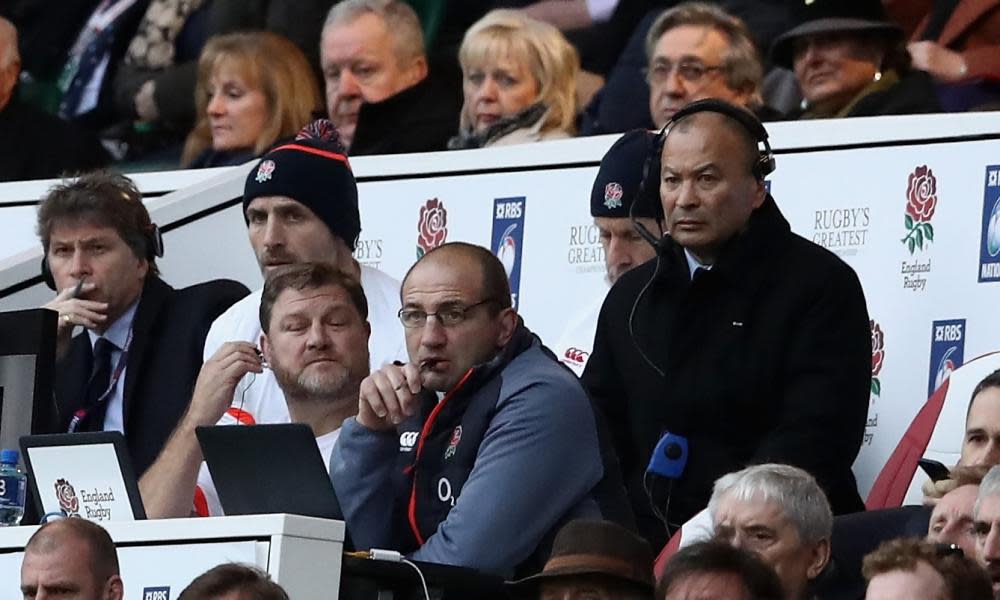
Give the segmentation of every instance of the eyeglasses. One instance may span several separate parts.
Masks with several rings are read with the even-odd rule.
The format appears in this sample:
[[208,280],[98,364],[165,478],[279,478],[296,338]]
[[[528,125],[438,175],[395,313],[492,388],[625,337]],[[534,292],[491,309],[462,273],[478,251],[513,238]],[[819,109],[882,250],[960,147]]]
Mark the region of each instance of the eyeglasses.
[[451,327],[461,324],[468,318],[468,312],[479,306],[494,302],[493,298],[488,298],[479,302],[466,306],[459,304],[442,304],[436,312],[427,312],[421,309],[413,308],[401,308],[397,315],[404,327],[412,329],[422,327],[426,324],[427,319],[432,316],[436,317],[442,326]]
[[671,76],[675,69],[682,79],[690,83],[696,83],[702,80],[709,72],[722,70],[724,66],[708,66],[698,61],[692,60],[684,60],[675,65],[668,61],[663,60],[655,63],[650,67],[643,70],[649,84],[662,84]]

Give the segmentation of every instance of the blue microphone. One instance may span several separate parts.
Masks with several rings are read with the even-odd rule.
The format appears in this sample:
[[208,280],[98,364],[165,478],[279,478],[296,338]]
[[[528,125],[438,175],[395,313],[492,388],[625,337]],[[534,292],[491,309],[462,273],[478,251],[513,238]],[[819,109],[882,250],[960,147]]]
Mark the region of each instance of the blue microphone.
[[688,441],[686,437],[667,432],[660,439],[653,452],[646,471],[647,475],[652,474],[671,480],[680,478],[684,471],[688,456]]

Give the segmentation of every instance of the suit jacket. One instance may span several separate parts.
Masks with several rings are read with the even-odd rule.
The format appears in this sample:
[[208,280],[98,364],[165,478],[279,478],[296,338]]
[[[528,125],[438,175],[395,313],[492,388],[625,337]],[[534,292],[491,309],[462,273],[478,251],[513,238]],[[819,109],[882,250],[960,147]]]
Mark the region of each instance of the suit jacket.
[[[969,69],[968,78],[979,78],[1000,79],[1000,0],[960,0],[936,41],[945,47],[962,53]],[[883,0],[887,10],[894,20],[902,24],[913,40],[920,40],[929,22],[933,0]]]
[[813,474],[827,493],[836,513],[863,509],[851,468],[863,438],[870,391],[870,329],[863,291],[854,271],[832,253],[794,234],[771,197],[751,217],[748,229],[724,246],[712,270],[698,273],[692,282],[683,249],[668,238],[661,242],[659,261],[651,261],[624,274],[609,292],[599,317],[593,350],[581,380],[607,416],[641,533],[657,548],[666,540],[663,525],[653,514],[643,484],[643,473],[660,436],[667,431],[687,437],[690,451],[683,473],[666,490],[670,503],[659,497],[656,505],[667,510],[670,523],[679,525],[705,507],[716,478],[754,463],[775,462],[797,465]]
[[[126,441],[136,474],[141,475],[155,459],[187,407],[201,366],[204,340],[214,319],[250,291],[242,284],[228,280],[218,280],[176,290],[155,276],[149,276],[145,284],[133,319],[133,339],[128,353],[123,391],[123,418]],[[72,340],[70,348],[56,366],[55,396],[60,415],[59,431],[65,432],[74,413],[82,405],[85,387],[91,371],[92,353],[89,335],[81,334]],[[80,422],[79,431],[102,430],[106,401]]]

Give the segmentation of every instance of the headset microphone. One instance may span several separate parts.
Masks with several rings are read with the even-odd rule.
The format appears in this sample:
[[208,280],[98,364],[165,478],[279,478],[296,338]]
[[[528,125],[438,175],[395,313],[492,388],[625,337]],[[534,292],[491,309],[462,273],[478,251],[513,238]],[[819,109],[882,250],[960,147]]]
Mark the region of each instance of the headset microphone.
[[674,482],[683,475],[687,462],[689,445],[686,437],[670,432],[666,432],[657,444],[653,452],[643,480],[645,490],[654,513],[659,517],[666,527],[668,535],[672,535],[672,525],[668,522],[669,508]]

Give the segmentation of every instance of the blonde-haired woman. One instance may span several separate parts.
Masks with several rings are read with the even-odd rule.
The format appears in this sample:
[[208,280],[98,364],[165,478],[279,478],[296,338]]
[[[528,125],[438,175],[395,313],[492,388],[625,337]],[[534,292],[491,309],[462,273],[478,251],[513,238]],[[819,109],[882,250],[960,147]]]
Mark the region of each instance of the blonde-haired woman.
[[316,78],[301,50],[284,37],[268,32],[228,34],[211,38],[200,55],[195,96],[197,123],[187,138],[181,163],[190,168],[199,168],[240,164],[260,155],[277,141],[290,136],[312,120],[313,113],[322,105]]
[[522,143],[569,137],[574,133],[577,110],[576,81],[580,66],[578,54],[558,29],[551,25],[531,18],[518,11],[501,9],[492,11],[477,22],[466,32],[459,53],[463,76],[464,103],[461,116],[459,134],[449,142],[449,148],[459,149]]

